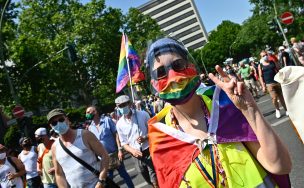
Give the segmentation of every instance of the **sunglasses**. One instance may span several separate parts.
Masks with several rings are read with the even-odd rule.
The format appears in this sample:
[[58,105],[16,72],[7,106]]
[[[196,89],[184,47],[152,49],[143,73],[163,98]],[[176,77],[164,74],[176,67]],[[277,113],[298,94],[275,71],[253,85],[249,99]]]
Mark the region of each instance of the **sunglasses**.
[[56,121],[52,121],[51,124],[52,126],[56,126],[58,122],[64,122],[66,120],[64,119],[66,118],[62,117],[60,118]]
[[171,69],[177,72],[180,72],[184,70],[188,67],[188,61],[184,59],[178,59],[168,64],[170,65],[165,66],[161,66],[154,70],[152,72],[153,77],[157,79],[158,80],[162,79],[166,77],[168,77],[167,76],[169,69]]
[[116,106],[120,107],[118,108],[122,108],[125,107],[129,105],[129,102],[124,102],[126,103],[122,103]]

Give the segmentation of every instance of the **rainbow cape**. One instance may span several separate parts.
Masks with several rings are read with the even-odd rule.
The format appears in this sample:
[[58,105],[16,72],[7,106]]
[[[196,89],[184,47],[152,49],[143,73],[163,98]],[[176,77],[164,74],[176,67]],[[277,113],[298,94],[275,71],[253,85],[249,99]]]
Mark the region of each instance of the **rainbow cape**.
[[[130,80],[129,76],[131,76],[132,83],[136,83],[145,79],[143,74],[140,70],[140,64],[141,66],[139,55],[138,57],[137,53],[128,39],[127,34],[126,36],[123,32],[122,38],[120,54],[118,70],[117,78],[116,83],[116,93],[119,93],[127,84]],[[130,71],[130,75],[129,74],[129,69]]]
[[[157,176],[160,187],[179,187],[186,171],[195,158],[198,156],[196,138],[188,134],[176,129],[169,125],[170,119],[170,109],[173,108],[169,105],[155,116],[149,120],[148,124],[149,136],[150,152]],[[213,86],[210,87],[199,87],[196,92],[197,94],[201,96],[207,107],[210,114],[208,130],[209,135],[208,140],[208,144],[219,143],[256,141],[258,140],[246,119],[240,111],[235,106],[225,93],[219,87]],[[290,184],[288,175],[278,176],[273,177],[278,185],[282,185],[282,187],[288,187]],[[165,118],[166,124],[162,123]]]

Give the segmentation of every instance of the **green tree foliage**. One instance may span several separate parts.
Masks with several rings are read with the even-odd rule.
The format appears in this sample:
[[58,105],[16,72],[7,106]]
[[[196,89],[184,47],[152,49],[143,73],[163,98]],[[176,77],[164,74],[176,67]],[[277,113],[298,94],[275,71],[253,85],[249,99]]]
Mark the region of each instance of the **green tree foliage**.
[[[129,36],[137,50],[141,55],[146,47],[147,41],[160,33],[160,30],[155,21],[148,17],[141,14],[135,9],[131,9],[128,15],[124,16],[119,9],[106,8],[104,0],[94,0],[85,4],[81,4],[78,0],[64,1],[54,1],[42,0],[30,1],[24,0],[20,2],[21,8],[21,13],[18,20],[18,29],[16,32],[16,38],[7,41],[9,47],[10,57],[17,65],[11,71],[13,75],[13,81],[16,87],[22,105],[29,109],[38,111],[40,107],[72,107],[91,104],[93,99],[97,99],[100,105],[108,106],[113,103],[116,96],[115,89],[121,39],[121,32],[123,28]],[[77,54],[77,60],[71,61],[65,49],[63,53],[56,53],[66,48],[67,45],[73,45]]]
[[265,20],[269,20],[272,19],[270,15],[262,14],[264,15],[254,16],[245,21],[235,41],[235,45],[232,46],[232,50],[234,54],[238,54],[239,58],[240,59],[252,56],[253,55],[257,57],[258,57],[261,50],[265,49],[265,46],[268,45],[273,47],[273,49],[278,46],[282,45],[283,39],[283,37],[278,35],[275,31],[270,30],[270,29]]
[[[226,59],[232,55],[231,52],[231,48],[235,41],[240,30],[241,30],[241,26],[238,24],[228,21],[224,21],[215,29],[217,30],[212,31],[209,37],[209,42],[201,49],[196,51],[193,56],[194,56],[197,62],[201,62],[201,60],[203,60],[206,66],[209,71],[213,71],[214,70],[214,66],[218,64],[222,64]],[[199,57],[200,55],[201,59]]]
[[[1,25],[1,32],[2,30],[1,37],[1,43],[3,51],[3,55],[5,60],[9,59],[9,52],[8,43],[6,43],[6,41],[11,40],[16,37],[16,32],[17,26],[13,20],[17,18],[18,12],[18,4],[15,3],[8,0],[0,0],[0,6],[1,14],[3,11],[3,17]],[[1,62],[0,65],[0,81],[1,79],[0,86],[0,97],[6,100],[1,100],[1,103],[5,105],[9,105],[13,103],[13,99],[11,95],[10,90],[7,79],[6,74],[3,68],[3,62]],[[9,76],[13,76],[12,72],[9,72]],[[13,68],[7,67],[8,71],[9,71]],[[4,8],[6,3],[7,3],[7,5],[5,9]]]
[[18,127],[18,125],[13,125],[9,127],[7,132],[6,133],[4,137],[4,142],[5,146],[11,149],[15,149],[20,147],[19,144],[19,140],[21,136],[21,133]]
[[[273,18],[275,15],[275,8],[277,13],[278,17],[287,11],[293,13],[294,17],[294,23],[290,25],[286,25],[282,24],[283,27],[288,29],[288,33],[287,34],[289,38],[295,36],[299,38],[304,38],[304,18],[303,14],[304,8],[304,4],[303,0],[271,0],[273,1],[265,0],[250,0],[248,1],[254,5],[253,16],[258,16],[266,14],[271,16]],[[265,22],[267,22],[266,19]]]
[[134,46],[138,53],[142,58],[143,56],[144,58],[147,47],[147,42],[151,40],[153,40],[164,34],[160,30],[160,28],[156,21],[150,17],[151,16],[141,14],[139,10],[134,8],[130,8],[127,15],[125,17],[124,24],[124,28],[123,28],[125,32],[129,37],[132,41],[133,46]]

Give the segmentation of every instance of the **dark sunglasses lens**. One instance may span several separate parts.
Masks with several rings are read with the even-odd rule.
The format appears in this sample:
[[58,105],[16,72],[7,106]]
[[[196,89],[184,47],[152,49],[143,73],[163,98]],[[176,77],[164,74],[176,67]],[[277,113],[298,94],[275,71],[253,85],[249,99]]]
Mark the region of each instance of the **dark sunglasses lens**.
[[53,121],[51,124],[54,126],[56,126],[58,122],[64,122],[65,119],[63,117],[59,119],[57,120],[59,121]]
[[173,62],[172,63],[171,65],[173,70],[176,71],[180,71],[185,70],[187,65],[187,61],[182,59],[179,59]]
[[157,77],[157,79],[161,79],[167,76],[167,74],[166,70],[164,66],[160,66],[162,67],[159,67],[156,69],[157,73],[156,71]]

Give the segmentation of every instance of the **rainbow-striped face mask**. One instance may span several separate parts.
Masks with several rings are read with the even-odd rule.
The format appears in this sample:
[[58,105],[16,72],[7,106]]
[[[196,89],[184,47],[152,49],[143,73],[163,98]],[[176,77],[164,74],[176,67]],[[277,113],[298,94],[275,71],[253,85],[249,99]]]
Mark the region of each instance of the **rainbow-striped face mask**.
[[[184,68],[179,70],[173,68],[165,68],[167,72],[165,73],[167,74],[161,73],[164,71],[162,70],[154,70],[154,74],[159,73],[161,74],[152,76],[151,84],[159,94],[159,97],[164,100],[174,105],[175,104],[181,104],[182,102],[186,102],[185,99],[187,99],[191,97],[200,83],[199,77],[196,70],[194,65],[189,63],[187,63],[187,64]],[[163,67],[159,68],[163,69]]]

